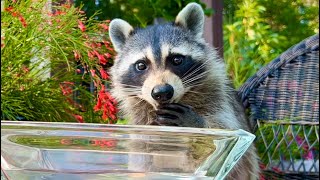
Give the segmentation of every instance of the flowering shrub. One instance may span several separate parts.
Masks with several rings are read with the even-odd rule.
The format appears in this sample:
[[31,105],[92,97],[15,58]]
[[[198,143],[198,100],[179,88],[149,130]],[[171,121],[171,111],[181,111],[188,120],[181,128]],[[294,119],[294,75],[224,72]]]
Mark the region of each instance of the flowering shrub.
[[2,60],[1,69],[1,94],[2,98],[1,107],[1,118],[8,120],[62,121],[94,122],[101,123],[115,123],[117,110],[115,101],[109,94],[106,88],[109,78],[107,70],[113,63],[114,51],[107,36],[109,20],[103,21],[97,21],[92,18],[86,18],[84,12],[68,3],[57,6],[53,5],[49,4],[44,0],[35,1],[31,0],[18,0],[14,1],[4,0],[5,7],[1,14],[1,56]]

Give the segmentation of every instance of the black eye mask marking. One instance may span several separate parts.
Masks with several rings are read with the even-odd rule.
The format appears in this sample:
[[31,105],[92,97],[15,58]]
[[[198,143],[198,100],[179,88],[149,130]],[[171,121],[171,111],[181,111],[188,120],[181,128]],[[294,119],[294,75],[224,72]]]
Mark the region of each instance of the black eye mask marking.
[[[166,66],[166,68],[173,72],[174,73],[182,79],[183,78],[187,76],[189,77],[186,79],[189,79],[196,76],[201,74],[201,73],[205,72],[205,68],[201,62],[198,62],[192,59],[191,56],[184,56],[184,57],[181,64],[177,65],[172,62],[173,57],[178,56],[178,57],[183,55],[171,54],[167,57]],[[196,80],[194,81],[196,82],[202,80],[200,79]],[[191,74],[193,75],[190,75]]]
[[124,84],[136,86],[142,86],[148,75],[150,67],[150,61],[146,59],[142,59],[142,60],[137,61],[137,63],[142,62],[144,62],[146,66],[147,66],[145,70],[140,70],[140,72],[137,68],[137,64],[135,63],[134,63],[129,66],[129,68],[126,73],[121,76],[121,83]]

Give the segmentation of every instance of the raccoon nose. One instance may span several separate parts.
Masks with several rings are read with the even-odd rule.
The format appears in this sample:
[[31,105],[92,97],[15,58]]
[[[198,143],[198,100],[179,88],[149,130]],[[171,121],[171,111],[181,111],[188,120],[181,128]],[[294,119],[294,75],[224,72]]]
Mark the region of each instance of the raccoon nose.
[[152,98],[159,102],[163,102],[169,100],[173,97],[174,91],[173,87],[171,85],[167,84],[163,85],[158,85],[154,87],[151,93]]

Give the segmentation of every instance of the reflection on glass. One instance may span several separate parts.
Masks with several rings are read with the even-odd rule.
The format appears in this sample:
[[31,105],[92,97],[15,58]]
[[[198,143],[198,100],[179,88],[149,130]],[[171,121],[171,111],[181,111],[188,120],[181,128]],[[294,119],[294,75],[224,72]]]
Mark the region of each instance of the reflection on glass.
[[226,176],[238,160],[252,143],[254,136],[242,130],[232,131],[212,129],[206,129],[148,126],[120,126],[112,125],[51,123],[1,122],[1,166],[4,172],[12,179],[60,179],[127,179],[144,178],[171,179],[197,177],[212,179],[220,179]]

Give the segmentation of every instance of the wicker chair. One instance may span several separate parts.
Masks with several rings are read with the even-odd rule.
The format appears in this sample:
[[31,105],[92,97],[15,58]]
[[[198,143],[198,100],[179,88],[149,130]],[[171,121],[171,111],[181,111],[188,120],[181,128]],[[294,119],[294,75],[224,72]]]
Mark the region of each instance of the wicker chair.
[[244,105],[250,112],[250,121],[255,124],[256,144],[261,160],[261,168],[264,169],[262,179],[269,179],[319,179],[319,85],[319,35],[317,34],[304,40],[298,44],[289,49],[260,70],[252,77],[239,89],[238,93]]

